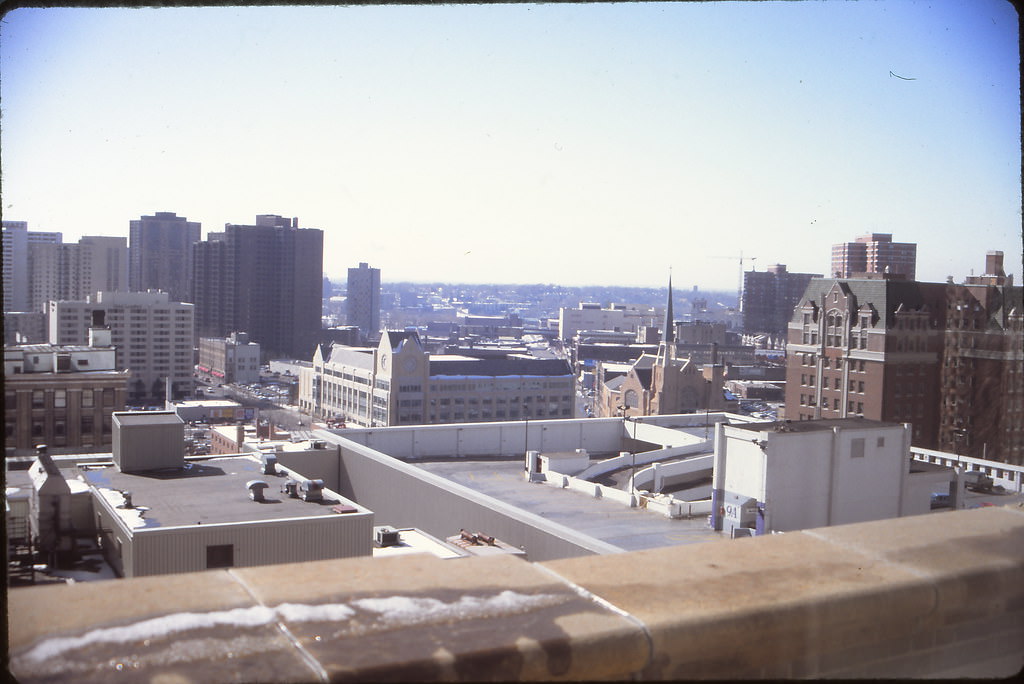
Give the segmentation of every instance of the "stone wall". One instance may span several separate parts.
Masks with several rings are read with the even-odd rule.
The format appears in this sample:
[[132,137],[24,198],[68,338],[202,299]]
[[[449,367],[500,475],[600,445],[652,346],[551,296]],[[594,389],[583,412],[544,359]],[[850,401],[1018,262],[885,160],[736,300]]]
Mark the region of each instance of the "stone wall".
[[67,681],[279,682],[368,680],[687,679],[862,677],[1005,677],[1018,673],[1024,663],[1024,510],[1020,506],[948,512],[754,538],[534,563],[508,556],[442,560],[427,556],[327,561],[11,590],[9,599],[11,669],[20,682]]

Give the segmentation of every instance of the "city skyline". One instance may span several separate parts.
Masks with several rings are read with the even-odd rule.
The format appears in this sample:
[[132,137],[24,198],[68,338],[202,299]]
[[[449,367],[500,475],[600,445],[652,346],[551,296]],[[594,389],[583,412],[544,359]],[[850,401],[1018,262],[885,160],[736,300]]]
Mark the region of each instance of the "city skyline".
[[988,249],[1006,252],[1006,271],[1021,277],[1020,125],[1018,23],[1011,3],[675,3],[126,9],[16,9],[0,25],[4,219],[27,221],[32,231],[60,231],[68,241],[86,235],[128,235],[129,221],[163,210],[203,223],[203,236],[266,212],[298,217],[302,226],[324,230],[324,273],[335,281],[360,261],[381,269],[385,281],[664,285],[670,267],[679,286],[735,291],[741,250],[746,270],[783,262],[793,272],[828,272],[831,246],[873,231],[918,244],[918,280],[940,282],[974,273]]

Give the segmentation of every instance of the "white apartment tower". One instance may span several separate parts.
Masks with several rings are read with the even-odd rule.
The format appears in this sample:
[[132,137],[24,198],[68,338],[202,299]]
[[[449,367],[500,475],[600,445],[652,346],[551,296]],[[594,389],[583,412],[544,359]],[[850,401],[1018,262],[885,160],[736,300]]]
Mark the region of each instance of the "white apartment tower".
[[117,349],[116,368],[130,370],[132,374],[128,389],[129,403],[146,402],[163,403],[165,379],[170,379],[172,398],[187,396],[193,392],[194,348],[194,308],[192,304],[170,301],[168,294],[163,292],[123,293],[99,292],[83,301],[52,300],[47,307],[49,338],[50,344],[71,345],[87,344],[89,328],[93,320],[93,312],[103,312],[103,319],[111,332],[111,342]]

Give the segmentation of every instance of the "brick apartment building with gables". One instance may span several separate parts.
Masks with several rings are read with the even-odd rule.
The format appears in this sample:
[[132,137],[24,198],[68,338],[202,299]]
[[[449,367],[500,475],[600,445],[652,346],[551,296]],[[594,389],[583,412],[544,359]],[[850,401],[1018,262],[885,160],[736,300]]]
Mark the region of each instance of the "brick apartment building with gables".
[[826,419],[859,416],[875,420],[911,423],[913,445],[1019,464],[1024,457],[1024,336],[1022,326],[1021,288],[1012,286],[1012,277],[1002,276],[1001,254],[991,253],[985,269],[999,272],[968,280],[966,284],[916,282],[885,274],[846,279],[813,279],[795,309],[788,330],[785,418],[792,420]]

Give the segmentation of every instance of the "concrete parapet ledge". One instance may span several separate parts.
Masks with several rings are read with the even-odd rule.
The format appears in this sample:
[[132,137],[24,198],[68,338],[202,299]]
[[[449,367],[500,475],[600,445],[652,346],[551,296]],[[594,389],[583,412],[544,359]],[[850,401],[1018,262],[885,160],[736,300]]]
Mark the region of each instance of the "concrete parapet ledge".
[[379,680],[548,680],[827,677],[1010,676],[1024,667],[1024,510],[1018,507],[970,510],[842,526],[767,537],[535,563],[508,556],[442,560],[427,556],[327,561],[18,589],[9,592],[10,670],[21,683],[71,681],[264,682]]

